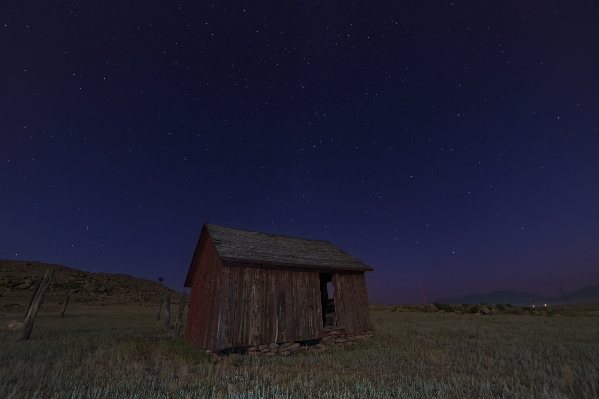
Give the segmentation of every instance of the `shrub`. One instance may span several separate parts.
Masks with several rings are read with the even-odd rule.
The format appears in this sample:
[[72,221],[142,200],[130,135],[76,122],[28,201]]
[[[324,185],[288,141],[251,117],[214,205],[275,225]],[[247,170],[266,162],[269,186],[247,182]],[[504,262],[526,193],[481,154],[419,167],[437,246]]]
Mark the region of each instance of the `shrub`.
[[446,312],[454,312],[454,310],[452,306],[448,304],[446,304],[434,303],[434,305],[438,310],[442,310]]
[[501,304],[497,304],[496,307],[499,311],[505,311],[505,306]]
[[468,311],[470,312],[468,313],[478,313],[479,311],[480,310],[478,305],[472,305]]

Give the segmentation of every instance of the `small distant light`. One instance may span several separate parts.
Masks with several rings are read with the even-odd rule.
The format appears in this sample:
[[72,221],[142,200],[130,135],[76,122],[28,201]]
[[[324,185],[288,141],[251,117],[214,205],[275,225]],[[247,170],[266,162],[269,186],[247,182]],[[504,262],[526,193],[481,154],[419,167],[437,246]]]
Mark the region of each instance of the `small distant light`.
[[544,304],[545,308],[547,305],[548,304]]
[[533,307],[535,307],[534,303],[532,306]]

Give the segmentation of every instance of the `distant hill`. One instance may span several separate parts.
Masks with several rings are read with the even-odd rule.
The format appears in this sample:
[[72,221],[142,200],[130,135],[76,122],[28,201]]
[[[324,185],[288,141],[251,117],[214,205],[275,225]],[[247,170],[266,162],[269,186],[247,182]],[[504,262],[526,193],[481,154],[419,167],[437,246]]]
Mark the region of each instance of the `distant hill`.
[[595,286],[591,286],[566,294],[567,298],[570,303],[575,303],[579,304],[586,303],[599,303],[599,285]]
[[[546,303],[553,305],[562,305],[567,303],[562,296],[550,297],[523,292],[511,291],[508,290],[504,291],[496,291],[485,294],[474,294],[456,298],[443,298],[435,300],[439,303],[456,304],[474,304],[479,303],[496,304],[500,303],[505,304],[510,304],[518,306],[541,305]],[[599,285],[595,286],[591,286],[566,294],[568,301],[573,304],[599,303]]]
[[54,275],[48,290],[48,295],[58,296],[69,295],[72,300],[83,302],[100,302],[108,304],[125,303],[158,304],[167,292],[171,293],[171,303],[177,303],[180,294],[160,283],[124,274],[96,273],[87,272],[57,264],[50,264],[34,261],[0,260],[0,294],[4,292],[32,294],[35,289],[37,282],[43,278],[46,269],[54,269]]

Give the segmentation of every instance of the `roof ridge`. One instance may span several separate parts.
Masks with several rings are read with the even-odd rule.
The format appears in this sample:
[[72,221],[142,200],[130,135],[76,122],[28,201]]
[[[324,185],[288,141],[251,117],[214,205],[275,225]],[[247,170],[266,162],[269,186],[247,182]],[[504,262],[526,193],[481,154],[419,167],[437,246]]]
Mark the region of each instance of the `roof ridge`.
[[334,245],[330,241],[321,239],[307,238],[295,236],[279,234],[268,233],[261,231],[251,230],[232,227],[222,225],[213,223],[206,222],[204,223],[207,227],[212,226],[234,230],[243,231],[253,233],[261,234],[269,236],[278,237],[292,238],[302,240],[310,241],[325,242]]

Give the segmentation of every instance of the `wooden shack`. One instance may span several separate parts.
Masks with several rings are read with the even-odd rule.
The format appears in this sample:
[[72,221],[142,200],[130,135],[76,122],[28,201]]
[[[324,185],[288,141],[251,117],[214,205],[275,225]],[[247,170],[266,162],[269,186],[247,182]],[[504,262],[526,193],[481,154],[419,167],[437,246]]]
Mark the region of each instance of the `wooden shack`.
[[[216,350],[253,346],[274,343],[284,343],[320,339],[325,331],[332,329],[341,330],[351,335],[372,330],[364,272],[373,270],[372,268],[327,241],[308,239],[243,230],[205,223],[201,232],[184,285],[192,288],[185,334],[185,338],[198,348]],[[333,296],[329,298],[331,287]]]

